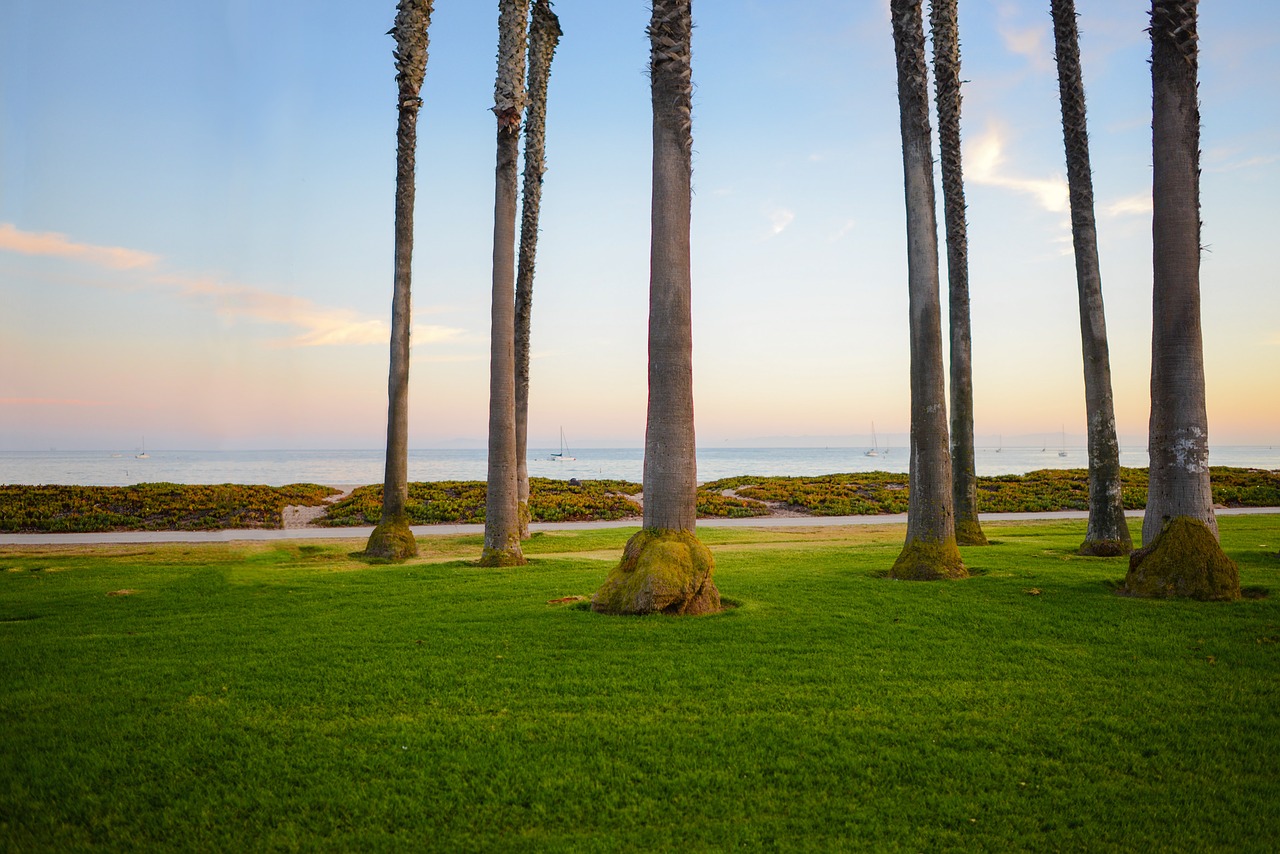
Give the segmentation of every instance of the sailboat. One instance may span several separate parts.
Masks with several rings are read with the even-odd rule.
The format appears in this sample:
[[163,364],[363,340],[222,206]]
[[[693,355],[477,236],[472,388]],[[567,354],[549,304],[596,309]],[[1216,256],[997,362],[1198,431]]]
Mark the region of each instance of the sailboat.
[[576,461],[576,457],[568,454],[563,427],[560,427],[560,453],[551,452],[550,456],[550,460],[556,462],[561,462]]
[[995,453],[1001,453],[1002,449],[1002,435],[998,435],[998,439],[997,448],[995,449]]
[[1062,432],[1062,440],[1061,449],[1058,453],[1058,457],[1067,457],[1068,455],[1065,446],[1065,425],[1063,425]]
[[864,456],[873,457],[879,456],[878,441],[875,430],[874,423],[872,421],[871,428],[873,439],[873,448],[866,451]]
[[144,435],[140,452],[134,456],[137,459],[149,459],[149,455],[145,449],[145,437]]

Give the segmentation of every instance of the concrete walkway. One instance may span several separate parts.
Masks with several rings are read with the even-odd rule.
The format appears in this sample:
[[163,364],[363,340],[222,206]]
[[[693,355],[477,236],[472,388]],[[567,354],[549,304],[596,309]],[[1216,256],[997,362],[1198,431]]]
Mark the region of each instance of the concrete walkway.
[[[0,534],[0,545],[67,545],[90,544],[189,543],[291,540],[366,540],[374,529],[366,526],[342,528],[247,529],[212,531],[133,531],[129,532]],[[906,524],[906,514],[881,515],[824,517],[814,516],[777,516],[734,519],[701,519],[697,526],[711,528],[789,528]],[[981,522],[1082,520],[1088,518],[1088,511],[1058,511],[1054,512],[980,514]],[[530,526],[532,531],[567,531],[612,528],[639,527],[639,519],[615,521],[546,523],[535,523]],[[440,524],[412,527],[415,536],[484,535],[483,524]],[[1280,508],[1230,508],[1214,510],[1217,516],[1280,514]],[[1127,511],[1128,518],[1142,518],[1143,511]]]

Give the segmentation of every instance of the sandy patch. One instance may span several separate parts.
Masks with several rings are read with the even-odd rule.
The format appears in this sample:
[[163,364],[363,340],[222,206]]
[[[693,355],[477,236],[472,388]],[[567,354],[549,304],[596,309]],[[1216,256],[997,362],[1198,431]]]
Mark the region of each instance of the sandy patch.
[[325,499],[326,504],[318,506],[299,506],[293,505],[284,507],[282,511],[282,529],[297,529],[313,527],[315,520],[323,516],[327,509],[327,505],[335,503],[349,496],[356,486],[335,486],[340,492]]

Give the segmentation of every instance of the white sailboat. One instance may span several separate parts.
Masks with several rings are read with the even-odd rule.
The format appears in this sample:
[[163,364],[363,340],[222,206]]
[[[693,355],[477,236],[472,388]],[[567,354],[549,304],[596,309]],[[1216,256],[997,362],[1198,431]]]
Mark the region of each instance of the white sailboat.
[[576,457],[569,454],[567,449],[563,427],[560,427],[560,453],[552,452],[550,455],[550,460],[556,462],[563,462],[576,461]]
[[137,459],[149,459],[149,455],[145,449],[145,437],[144,435],[140,452],[134,456]]
[[1058,457],[1067,457],[1068,455],[1065,446],[1065,425],[1063,425],[1062,432],[1062,438],[1061,449],[1058,453]]
[[878,441],[874,425],[872,421],[871,428],[873,439],[873,448],[865,452],[865,456],[871,457],[875,457],[879,456]]

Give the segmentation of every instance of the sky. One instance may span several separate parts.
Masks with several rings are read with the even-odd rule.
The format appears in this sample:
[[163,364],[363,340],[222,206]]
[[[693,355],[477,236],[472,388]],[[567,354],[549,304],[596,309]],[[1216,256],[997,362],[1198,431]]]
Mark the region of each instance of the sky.
[[[385,440],[395,161],[394,2],[212,0],[204,3],[7,0],[0,4],[0,450],[104,449],[382,448]],[[697,437],[702,446],[858,444],[905,444],[909,417],[905,218],[892,41],[886,0],[801,0],[784,8],[763,0],[699,0],[694,6],[693,298]],[[650,131],[645,2],[557,0],[564,35],[551,73],[548,146],[534,301],[530,447],[553,447],[563,426],[572,447],[642,445],[645,421]],[[1048,2],[962,0],[963,138],[969,225],[975,419],[978,444],[1083,444],[1085,417],[1078,313]],[[1201,4],[1203,320],[1210,435],[1213,444],[1280,444],[1280,266],[1274,262],[1280,191],[1280,4],[1269,0]],[[410,447],[484,446],[487,426],[489,305],[491,282],[496,4],[437,2],[418,129]],[[1145,1],[1078,0],[1102,268],[1118,425],[1122,446],[1144,445],[1149,408],[1151,301],[1150,51]]]

